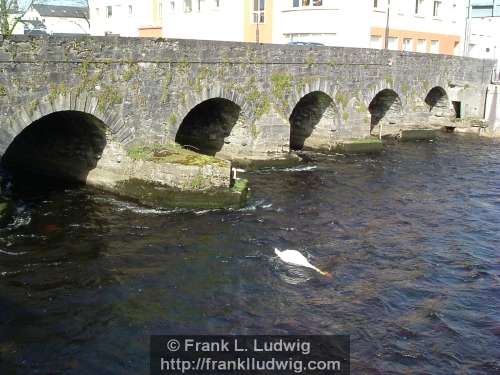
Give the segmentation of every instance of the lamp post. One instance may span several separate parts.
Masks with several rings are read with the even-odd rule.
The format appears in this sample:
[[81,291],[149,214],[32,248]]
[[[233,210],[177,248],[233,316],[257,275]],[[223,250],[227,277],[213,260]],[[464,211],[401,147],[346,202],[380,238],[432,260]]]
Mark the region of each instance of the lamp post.
[[256,30],[256,43],[259,43],[260,41],[260,35],[259,26],[260,16],[258,13],[257,17]]
[[468,1],[467,11],[467,15],[465,28],[464,45],[464,56],[467,57],[469,56],[469,48],[471,29],[471,0]]
[[387,17],[386,21],[385,38],[384,43],[385,49],[388,49],[389,37],[389,29],[390,11],[390,0],[387,0]]

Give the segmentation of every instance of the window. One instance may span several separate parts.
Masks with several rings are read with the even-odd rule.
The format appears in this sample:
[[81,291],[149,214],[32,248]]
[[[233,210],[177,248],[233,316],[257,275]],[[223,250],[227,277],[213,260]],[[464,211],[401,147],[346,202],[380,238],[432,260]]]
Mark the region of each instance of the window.
[[163,19],[163,4],[161,0],[158,4],[158,17],[160,21]]
[[201,12],[204,6],[204,0],[197,0],[197,12]]
[[133,13],[133,7],[134,6],[130,5],[128,7],[128,13],[130,17]]
[[265,0],[253,0],[253,13],[252,11],[253,17],[253,23],[257,24],[258,23],[264,23],[265,19],[264,12],[265,14]]
[[403,41],[403,50],[409,52],[413,51],[412,50],[412,39],[410,38],[404,38]]
[[112,16],[112,6],[107,6],[106,9],[106,16],[107,18],[111,18]]
[[440,12],[439,12],[441,5],[441,1],[434,1],[433,13],[433,17],[438,17],[440,16]]
[[417,52],[424,53],[428,52],[427,51],[427,43],[426,39],[418,39],[417,44]]
[[96,8],[95,10],[96,16],[99,16],[99,8]]
[[415,0],[415,14],[418,15],[422,14],[423,10],[424,0]]
[[431,40],[431,53],[438,54],[439,52],[439,40]]
[[398,50],[399,37],[389,37],[388,40],[388,48],[392,50]]
[[379,49],[383,48],[382,47],[381,40],[382,42],[382,37],[379,35],[371,35],[370,40],[370,48]]
[[175,1],[170,1],[170,10],[172,13],[175,12]]
[[318,6],[322,6],[323,4],[323,0],[292,0],[292,6],[295,8],[301,7]]
[[192,0],[184,0],[184,13],[191,13],[192,11]]
[[379,0],[374,0],[373,2],[373,6],[374,8],[378,8],[378,4],[379,6],[378,1]]
[[214,2],[214,8],[217,9],[220,7],[220,0],[213,0]]

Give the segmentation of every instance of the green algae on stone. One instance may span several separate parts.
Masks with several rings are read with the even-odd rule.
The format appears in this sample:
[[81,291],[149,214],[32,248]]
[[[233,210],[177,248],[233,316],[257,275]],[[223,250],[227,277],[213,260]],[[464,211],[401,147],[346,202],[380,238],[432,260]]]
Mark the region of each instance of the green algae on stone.
[[173,144],[151,144],[147,145],[140,145],[132,147],[127,151],[129,157],[134,160],[151,161],[161,163],[169,163],[194,166],[201,166],[212,165],[224,167],[229,165],[227,161],[210,156],[197,153],[183,148],[179,145]]
[[232,188],[220,189],[211,189],[196,191],[181,190],[157,183],[142,181],[144,180],[131,179],[120,183],[118,190],[120,194],[136,201],[146,206],[164,208],[203,209],[241,208],[246,204],[249,191],[247,180],[240,179],[236,180]]

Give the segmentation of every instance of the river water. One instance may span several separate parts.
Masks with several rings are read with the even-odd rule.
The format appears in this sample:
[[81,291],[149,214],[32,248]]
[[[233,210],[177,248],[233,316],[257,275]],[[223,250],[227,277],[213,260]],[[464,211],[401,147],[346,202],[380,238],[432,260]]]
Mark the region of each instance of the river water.
[[[148,347],[150,334],[351,334],[352,368],[354,374],[500,374],[500,141],[449,135],[432,142],[388,145],[380,156],[313,155],[307,163],[297,168],[262,170],[246,174],[252,185],[252,197],[247,208],[233,211],[181,212],[147,209],[86,188],[37,194],[20,200],[14,222],[0,231],[0,374],[146,374],[148,370]],[[319,267],[334,274],[333,279],[280,263],[273,255],[273,247],[300,249]]]

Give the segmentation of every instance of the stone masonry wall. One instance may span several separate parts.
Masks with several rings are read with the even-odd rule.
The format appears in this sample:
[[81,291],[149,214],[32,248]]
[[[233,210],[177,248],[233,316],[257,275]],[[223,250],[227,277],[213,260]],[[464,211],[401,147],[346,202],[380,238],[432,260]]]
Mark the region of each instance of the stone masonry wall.
[[[330,141],[369,137],[371,124],[370,103],[380,90],[391,89],[398,95],[402,106],[400,119],[393,127],[403,129],[427,122],[432,115],[424,100],[431,89],[438,85],[448,93],[448,106],[456,98],[462,98],[462,117],[482,118],[486,89],[494,61],[426,54],[364,49],[253,44],[227,42],[101,37],[62,38],[52,37],[32,38],[23,36],[0,41],[0,154],[4,153],[16,135],[33,122],[53,112],[70,110],[85,112],[97,117],[108,127],[110,140],[126,146],[141,143],[173,142],[184,118],[195,106],[210,98],[226,98],[241,107],[240,116],[219,154],[231,158],[267,158],[279,156],[289,151],[290,125],[289,119],[295,106],[303,96],[314,91],[322,91],[332,99],[337,112],[337,120],[331,122],[335,128]],[[328,134],[328,130],[321,126],[320,130]]]

